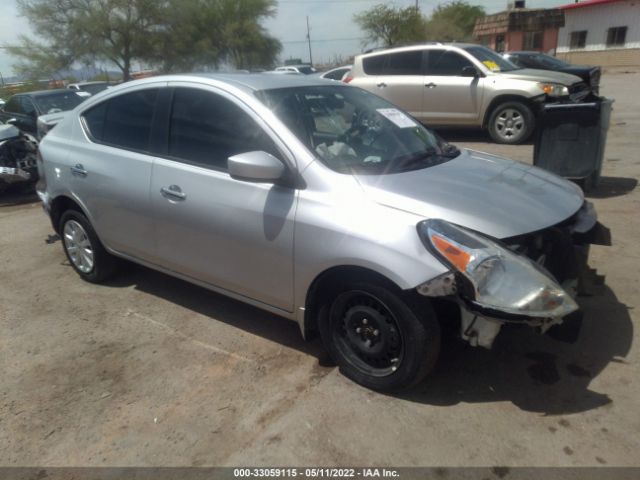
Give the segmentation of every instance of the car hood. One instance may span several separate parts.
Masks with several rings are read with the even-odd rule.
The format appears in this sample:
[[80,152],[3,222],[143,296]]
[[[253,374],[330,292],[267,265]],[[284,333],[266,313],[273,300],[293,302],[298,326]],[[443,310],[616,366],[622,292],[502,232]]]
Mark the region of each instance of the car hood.
[[564,85],[569,86],[582,81],[582,79],[574,75],[555,71],[534,69],[520,69],[512,71],[504,72],[499,72],[499,75],[508,78],[541,82],[559,83]]
[[356,175],[357,179],[369,197],[379,204],[420,215],[425,218],[439,218],[497,238],[507,238],[543,229],[561,222],[577,212],[585,201],[582,192],[575,184],[539,168],[477,151],[463,149],[458,157],[439,165],[419,170],[383,175]]

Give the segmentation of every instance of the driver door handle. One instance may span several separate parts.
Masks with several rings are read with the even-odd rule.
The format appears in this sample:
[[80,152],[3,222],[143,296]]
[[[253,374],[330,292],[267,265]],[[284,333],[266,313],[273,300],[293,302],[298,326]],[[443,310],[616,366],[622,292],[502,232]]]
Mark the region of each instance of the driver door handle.
[[437,87],[437,85],[435,83],[431,82],[427,84],[425,84],[425,88],[426,87],[431,89]]
[[186,193],[182,192],[180,187],[176,185],[171,185],[168,187],[163,187],[159,190],[163,196],[171,200],[176,200],[181,201],[186,199]]
[[380,88],[384,88],[388,85],[384,82],[381,82],[377,84],[377,87]]
[[72,174],[76,176],[85,177],[89,174],[88,173],[84,168],[82,164],[76,164],[75,166],[71,167],[70,168]]

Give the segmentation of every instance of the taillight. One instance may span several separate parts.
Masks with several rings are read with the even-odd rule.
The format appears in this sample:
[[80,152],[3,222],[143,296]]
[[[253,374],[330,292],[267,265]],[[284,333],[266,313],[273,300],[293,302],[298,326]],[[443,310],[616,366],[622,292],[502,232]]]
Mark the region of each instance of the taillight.
[[345,83],[350,83],[354,78],[354,77],[350,75],[346,75],[348,76],[344,77],[342,81]]

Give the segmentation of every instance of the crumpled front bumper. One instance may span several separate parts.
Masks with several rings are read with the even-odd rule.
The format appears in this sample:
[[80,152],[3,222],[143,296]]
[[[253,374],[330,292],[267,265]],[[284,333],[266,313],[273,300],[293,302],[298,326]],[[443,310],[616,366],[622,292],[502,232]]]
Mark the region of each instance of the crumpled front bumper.
[[[598,222],[596,211],[591,203],[585,201],[581,209],[565,221],[540,231],[500,240],[511,250],[527,257],[547,270],[567,292],[574,298],[586,291],[589,275],[594,275],[588,266],[589,245],[611,245],[611,235],[609,229]],[[455,300],[460,308],[461,337],[472,345],[491,348],[496,337],[504,324],[524,324],[560,340],[575,341],[579,333],[582,315],[580,309],[562,318],[535,318],[507,313],[494,308],[489,309],[465,297],[462,286],[452,271],[417,287],[417,291],[422,295],[430,297],[447,297]]]

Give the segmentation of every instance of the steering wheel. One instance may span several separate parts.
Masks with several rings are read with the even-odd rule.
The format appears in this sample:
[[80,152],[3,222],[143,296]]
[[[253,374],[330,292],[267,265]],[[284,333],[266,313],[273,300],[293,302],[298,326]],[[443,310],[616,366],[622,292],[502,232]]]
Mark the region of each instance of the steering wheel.
[[366,133],[370,132],[374,133],[372,143],[380,134],[383,127],[383,120],[377,112],[371,112],[360,110],[355,112],[351,127],[337,138],[338,141],[348,143],[349,139],[357,135],[363,137]]

